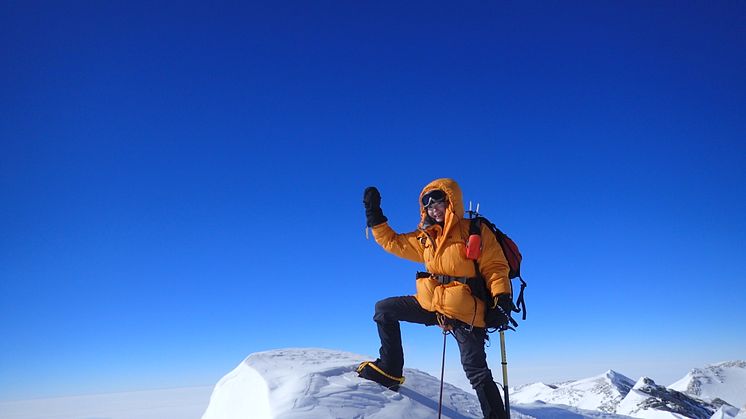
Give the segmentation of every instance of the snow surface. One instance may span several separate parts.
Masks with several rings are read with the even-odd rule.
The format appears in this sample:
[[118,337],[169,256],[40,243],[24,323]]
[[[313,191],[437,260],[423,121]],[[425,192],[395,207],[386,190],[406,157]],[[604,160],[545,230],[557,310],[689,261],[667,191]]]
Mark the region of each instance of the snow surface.
[[[440,379],[413,369],[405,369],[407,381],[399,394],[385,389],[376,384],[358,378],[354,370],[360,361],[371,358],[345,352],[317,349],[287,349],[251,355],[214,387],[200,387],[0,402],[0,419],[172,419],[291,418],[436,418]],[[644,377],[637,381],[616,407],[616,413],[582,409],[576,405],[606,408],[632,381],[623,375],[610,371],[595,377],[558,384],[535,383],[511,390],[512,418],[607,418],[611,419],[630,418],[619,413],[625,413],[642,418],[677,418],[746,419],[746,407],[728,405],[719,400],[746,395],[746,382],[743,378],[744,361],[732,361],[695,369],[667,389]],[[475,393],[445,384],[445,417],[456,418],[481,417]],[[681,392],[674,387],[685,388],[688,392]]]
[[129,392],[39,399],[19,401],[0,401],[0,419],[198,419],[203,413],[209,399],[212,386],[196,387]]
[[[356,368],[360,362],[372,358],[350,353],[321,349],[283,349],[252,354],[217,383],[203,419],[284,419],[353,418],[388,419],[393,418],[430,419],[437,417],[440,379],[415,369],[405,369],[406,382],[396,393],[377,384],[357,377]],[[621,416],[564,406],[553,406],[542,403],[512,406],[512,418],[621,418]],[[443,417],[455,419],[482,418],[481,409],[475,395],[446,383],[444,387],[443,406]]]
[[746,409],[740,410],[736,407],[725,405],[717,410],[712,416],[711,419],[746,419]]

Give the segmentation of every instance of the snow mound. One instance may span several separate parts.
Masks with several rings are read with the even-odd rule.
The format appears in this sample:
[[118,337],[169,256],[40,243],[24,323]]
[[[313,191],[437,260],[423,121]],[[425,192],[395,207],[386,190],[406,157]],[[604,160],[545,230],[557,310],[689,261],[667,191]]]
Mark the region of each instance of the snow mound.
[[[437,416],[440,379],[414,369],[405,369],[406,381],[398,393],[388,390],[377,384],[357,377],[356,368],[359,363],[370,358],[351,353],[320,349],[283,349],[252,354],[217,383],[202,419],[301,419],[334,418],[393,418],[430,419]],[[457,419],[482,417],[477,397],[447,383],[444,385],[443,406],[443,417]],[[517,413],[516,417],[528,417]]]
[[739,360],[719,363],[691,370],[684,378],[672,384],[668,388],[705,400],[712,402],[720,399],[736,407],[746,407],[746,362]]

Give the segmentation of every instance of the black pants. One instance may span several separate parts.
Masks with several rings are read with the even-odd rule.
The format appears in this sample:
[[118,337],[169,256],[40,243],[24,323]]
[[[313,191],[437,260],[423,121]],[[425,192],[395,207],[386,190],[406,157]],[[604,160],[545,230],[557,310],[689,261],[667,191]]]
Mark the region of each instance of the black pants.
[[[381,345],[380,352],[381,366],[385,371],[397,376],[402,376],[404,359],[399,321],[430,325],[438,324],[436,314],[423,309],[414,296],[388,297],[376,303],[374,320],[377,324]],[[481,328],[474,328],[470,332],[462,327],[455,327],[453,333],[458,343],[462,366],[473,388],[477,389],[481,384],[493,382],[492,374],[487,364],[485,348],[486,330]],[[456,326],[465,324],[455,321],[450,321]]]

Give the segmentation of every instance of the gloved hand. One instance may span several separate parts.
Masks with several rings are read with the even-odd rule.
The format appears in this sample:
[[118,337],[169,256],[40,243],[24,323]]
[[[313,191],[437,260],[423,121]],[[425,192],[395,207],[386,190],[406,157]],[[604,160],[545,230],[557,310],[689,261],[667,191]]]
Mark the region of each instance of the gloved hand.
[[379,191],[374,187],[367,187],[364,192],[363,202],[365,207],[366,221],[368,227],[373,227],[389,220],[383,214],[382,210],[380,207],[381,197]]
[[513,306],[512,298],[510,294],[500,294],[494,298],[493,308],[497,307],[507,316],[505,317],[510,317]]
[[492,304],[492,307],[496,307],[499,306],[504,312],[509,313],[513,310],[513,298],[511,298],[510,294],[501,294],[496,296],[495,295],[495,300]]

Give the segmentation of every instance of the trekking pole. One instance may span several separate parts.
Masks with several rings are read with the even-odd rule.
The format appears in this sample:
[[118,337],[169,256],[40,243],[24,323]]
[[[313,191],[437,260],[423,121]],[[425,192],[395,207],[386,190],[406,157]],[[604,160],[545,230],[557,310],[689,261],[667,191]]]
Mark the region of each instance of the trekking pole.
[[443,390],[444,384],[444,370],[445,364],[446,344],[448,331],[443,330],[443,338],[444,336],[443,345],[442,364],[441,369],[440,392],[438,410],[438,419],[441,419],[442,407]]
[[502,363],[503,381],[503,385],[505,404],[506,415],[507,419],[510,419],[510,408],[508,386],[507,363],[506,355],[505,342],[504,330],[499,330],[500,337],[501,349]]

